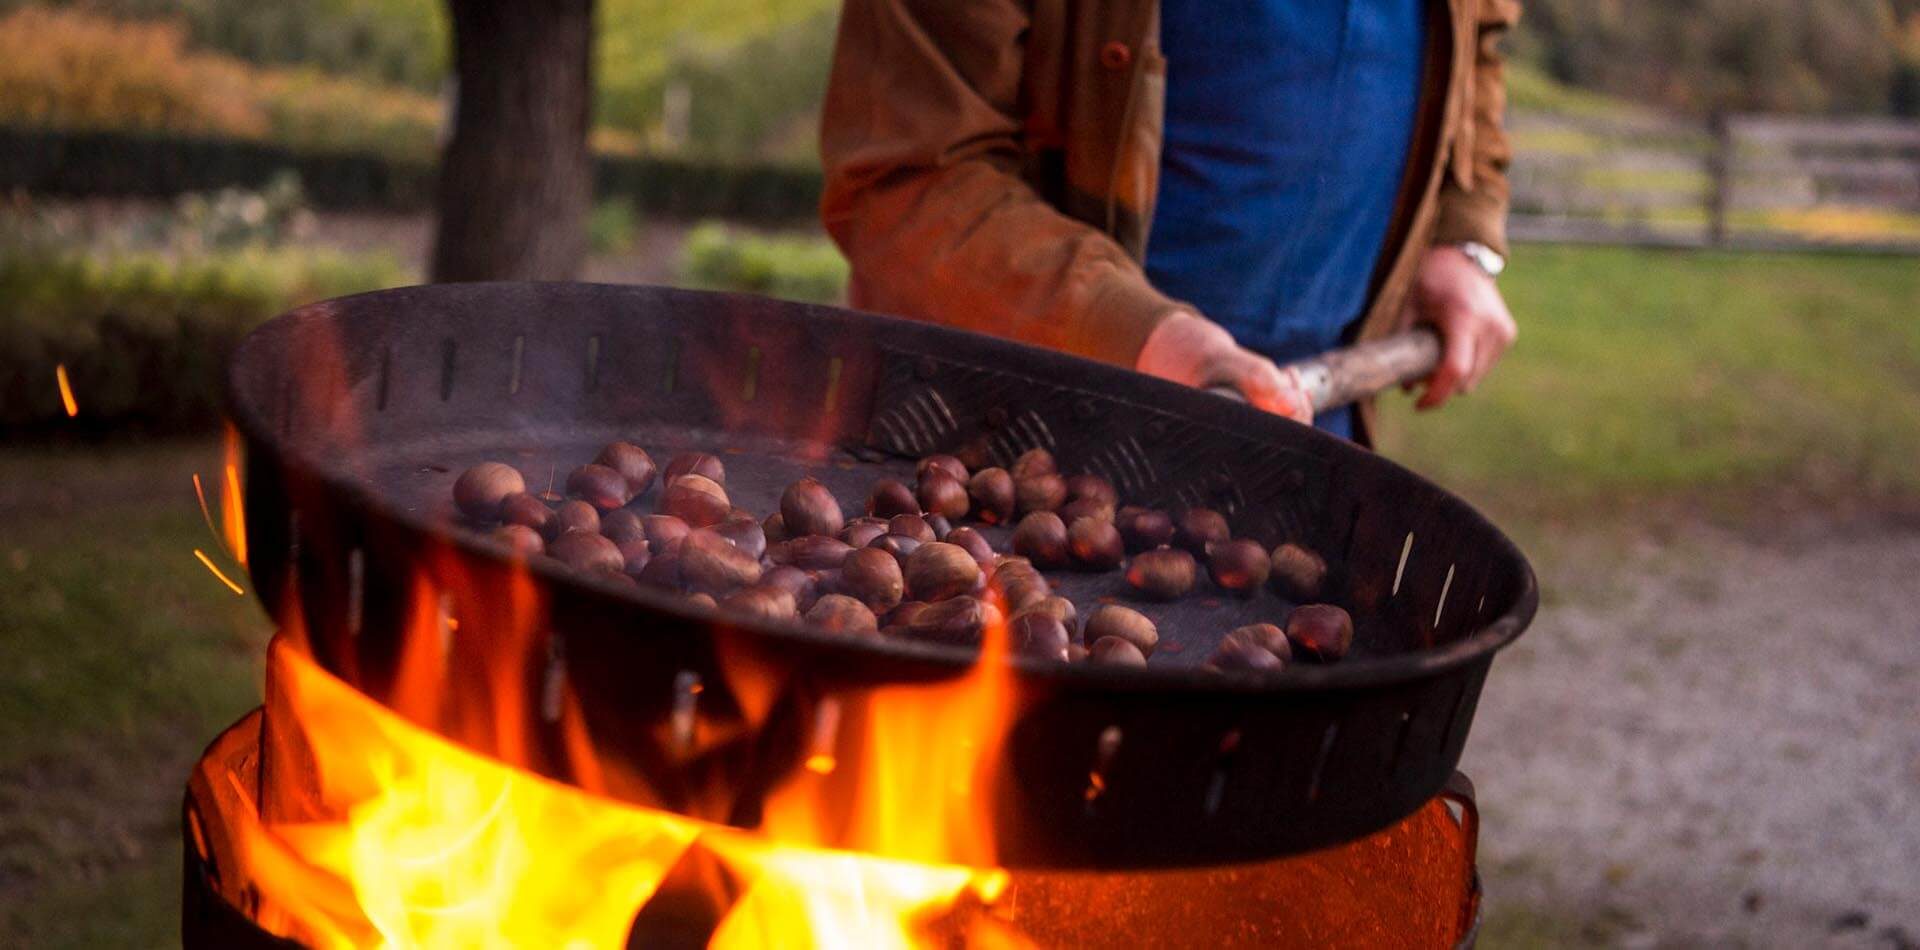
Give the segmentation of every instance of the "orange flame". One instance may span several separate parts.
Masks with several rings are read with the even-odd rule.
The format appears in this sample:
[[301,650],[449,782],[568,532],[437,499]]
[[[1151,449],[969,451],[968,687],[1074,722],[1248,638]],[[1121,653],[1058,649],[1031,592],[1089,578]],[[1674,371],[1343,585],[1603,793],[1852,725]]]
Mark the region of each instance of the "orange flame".
[[[623,807],[501,765],[413,726],[320,669],[291,642],[282,640],[273,647],[269,660],[287,708],[272,713],[293,714],[312,752],[318,808],[339,818],[264,826],[246,842],[249,868],[264,900],[259,922],[280,933],[324,946],[620,946],[633,916],[697,833],[694,823],[668,815]],[[312,896],[340,890],[313,887],[314,880],[342,882],[353,899],[317,901]]]
[[[917,861],[992,867],[996,864],[991,807],[997,778],[994,768],[1015,715],[1005,623],[987,629],[981,655],[967,674],[953,682],[889,686],[823,703],[814,720],[847,720],[858,724],[831,746],[817,743],[800,772],[768,799],[764,827],[776,840],[837,840],[859,849]],[[850,795],[846,783],[832,780],[842,763],[855,768]],[[827,827],[842,814],[843,826]]]
[[[599,796],[600,765],[572,690],[530,696],[528,671],[545,665],[545,607],[531,578],[517,570],[506,591],[466,572],[459,558],[428,556],[413,584],[388,708],[319,667],[301,630],[287,630],[270,648],[266,738],[262,740],[261,823],[241,830],[242,863],[261,897],[256,919],[275,932],[321,946],[622,945],[637,915],[663,886],[679,887],[673,871],[695,849],[725,868],[734,888],[704,897],[720,909],[710,946],[1015,946],[1018,940],[984,913],[1007,883],[992,866],[992,767],[1014,713],[1004,626],[991,631],[979,664],[951,682],[885,687],[824,702],[806,762],[766,802],[765,837]],[[489,748],[505,762],[532,761],[524,729],[542,713],[557,718],[577,786],[552,782],[464,748]],[[499,606],[485,624],[463,624],[452,612],[483,584]],[[792,843],[827,841],[885,853],[887,858]],[[951,743],[927,743],[929,733],[955,737]]]
[[[244,567],[248,566],[248,558],[241,476],[242,447],[238,432],[229,424],[226,428],[224,444],[225,458],[223,472],[222,532],[229,552],[237,563]],[[196,476],[196,490],[200,487]]]
[[[331,818],[241,826],[243,862],[262,899],[256,920],[275,932],[320,946],[621,946],[637,913],[697,840],[746,883],[712,933],[712,947],[813,946],[908,947],[931,941],[928,924],[957,902],[991,903],[1006,885],[1005,873],[788,846],[670,814],[614,802],[504,766],[421,729],[323,671],[294,639],[281,637],[270,650],[269,716],[292,722],[312,761],[312,811]],[[1009,935],[983,925],[969,930],[972,945],[1011,946]]]

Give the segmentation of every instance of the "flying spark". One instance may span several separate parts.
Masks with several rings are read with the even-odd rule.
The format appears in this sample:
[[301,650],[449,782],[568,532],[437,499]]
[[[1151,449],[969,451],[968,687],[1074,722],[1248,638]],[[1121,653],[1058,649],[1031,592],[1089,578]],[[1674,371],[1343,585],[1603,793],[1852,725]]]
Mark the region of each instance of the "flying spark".
[[244,596],[245,591],[218,568],[208,556],[201,550],[197,548],[192,551],[196,558],[223,584],[239,596]]
[[56,378],[65,413],[71,418],[77,416],[78,406],[72,391],[67,370],[64,364],[56,364]]

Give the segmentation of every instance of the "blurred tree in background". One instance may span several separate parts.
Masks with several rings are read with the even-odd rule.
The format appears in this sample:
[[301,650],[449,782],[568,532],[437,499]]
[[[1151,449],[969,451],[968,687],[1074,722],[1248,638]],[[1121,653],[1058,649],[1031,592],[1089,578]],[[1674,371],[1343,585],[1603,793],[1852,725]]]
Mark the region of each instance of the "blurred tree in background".
[[587,253],[586,217],[592,198],[593,166],[588,137],[592,120],[593,0],[448,0],[453,26],[456,101],[452,129],[440,163],[437,225],[430,275],[436,281],[568,279],[578,274]]
[[1535,64],[1561,82],[1692,113],[1724,110],[1835,113],[1916,112],[1920,74],[1920,0],[1528,0],[1515,51],[1520,60]]

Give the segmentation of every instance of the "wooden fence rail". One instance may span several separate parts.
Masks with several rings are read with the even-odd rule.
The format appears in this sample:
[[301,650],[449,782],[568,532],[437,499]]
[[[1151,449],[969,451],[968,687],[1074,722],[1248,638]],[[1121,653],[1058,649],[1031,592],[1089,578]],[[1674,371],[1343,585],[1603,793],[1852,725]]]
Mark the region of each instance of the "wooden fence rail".
[[1521,239],[1744,247],[1858,248],[1920,254],[1920,122],[1890,119],[1731,115],[1697,123],[1656,115],[1588,116],[1522,113],[1509,117],[1517,153],[1513,168],[1513,234]]

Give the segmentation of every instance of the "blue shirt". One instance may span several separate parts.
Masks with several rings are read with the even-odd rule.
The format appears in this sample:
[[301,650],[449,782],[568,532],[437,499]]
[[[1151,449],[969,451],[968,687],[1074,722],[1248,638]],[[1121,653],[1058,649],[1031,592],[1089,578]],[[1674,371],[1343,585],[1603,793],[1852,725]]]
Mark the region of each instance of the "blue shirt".
[[[1159,191],[1145,264],[1149,278],[1163,292],[1191,303],[1230,331],[1242,345],[1284,362],[1338,346],[1344,330],[1364,313],[1371,276],[1380,257],[1408,158],[1420,87],[1428,0],[1163,0],[1161,34],[1167,69],[1165,128]],[[1317,424],[1344,437],[1352,435],[1350,411],[1323,414]]]

